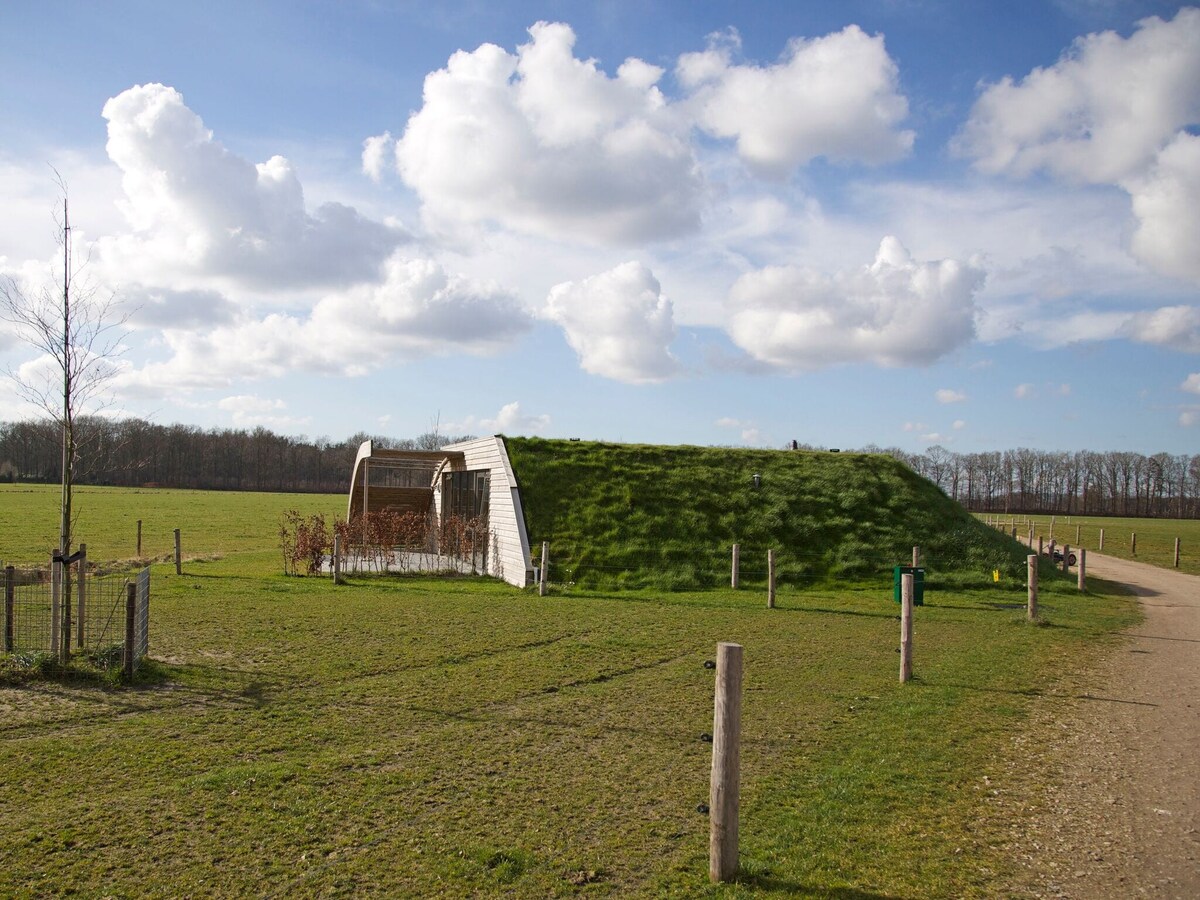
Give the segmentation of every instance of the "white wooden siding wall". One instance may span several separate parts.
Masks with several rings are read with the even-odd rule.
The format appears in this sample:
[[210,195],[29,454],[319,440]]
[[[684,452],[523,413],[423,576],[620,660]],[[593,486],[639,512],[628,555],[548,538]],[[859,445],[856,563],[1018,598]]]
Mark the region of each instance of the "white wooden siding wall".
[[532,563],[517,483],[502,440],[498,435],[445,446],[445,450],[461,451],[464,455],[462,463],[456,461],[451,465],[454,471],[476,471],[485,469],[490,471],[489,525],[496,536],[496,546],[503,573],[497,573],[496,562],[489,551],[490,574],[502,574],[503,580],[520,587],[526,587],[532,574]]

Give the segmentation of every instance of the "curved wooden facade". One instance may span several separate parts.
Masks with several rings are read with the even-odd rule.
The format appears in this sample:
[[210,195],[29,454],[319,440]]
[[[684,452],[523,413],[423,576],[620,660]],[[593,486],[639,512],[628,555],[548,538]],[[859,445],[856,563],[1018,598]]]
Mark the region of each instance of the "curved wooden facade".
[[438,451],[419,451],[375,449],[369,440],[360,445],[353,469],[347,511],[348,519],[383,509],[426,514],[436,525],[449,510],[445,506],[451,500],[443,486],[453,486],[454,474],[479,473],[488,487],[486,500],[488,528],[491,534],[492,549],[487,558],[487,573],[520,587],[532,583],[532,561],[517,482],[501,436],[492,436],[450,445]]

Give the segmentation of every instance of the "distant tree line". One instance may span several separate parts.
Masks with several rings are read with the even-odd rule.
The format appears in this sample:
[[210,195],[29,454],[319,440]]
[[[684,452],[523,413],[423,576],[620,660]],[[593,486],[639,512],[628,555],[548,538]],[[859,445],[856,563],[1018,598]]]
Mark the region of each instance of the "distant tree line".
[[1157,453],[1149,456],[1132,452],[1106,451],[1055,452],[1024,448],[1000,452],[956,453],[936,444],[918,455],[895,449],[867,448],[893,455],[930,480],[970,510],[980,512],[1185,518],[1200,518],[1200,455]]
[[[337,443],[324,436],[313,439],[276,434],[266,429],[206,429],[185,425],[158,425],[139,419],[83,418],[76,420],[76,441],[80,449],[74,478],[80,484],[128,486],[150,485],[201,489],[340,493],[348,490],[357,449],[364,440],[372,440],[377,448],[432,449],[464,438],[427,433],[411,440],[359,433]],[[58,482],[62,460],[61,435],[57,423],[36,420],[0,424],[0,481]]]
[[[86,417],[77,422],[80,451],[76,479],[80,484],[131,486],[153,485],[203,489],[342,493],[347,490],[358,445],[370,438],[380,448],[433,449],[462,438],[428,432],[410,440],[360,433],[341,441],[280,435],[265,429],[205,429],[184,425],[158,425],[141,420]],[[1058,452],[1021,448],[1002,452],[956,453],[937,444],[916,455],[896,448],[865,447],[862,452],[884,453],[899,459],[971,510],[981,512],[1200,518],[1200,455],[1143,454],[1130,452]],[[56,424],[48,421],[0,422],[0,481],[56,482],[60,479],[61,435]]]

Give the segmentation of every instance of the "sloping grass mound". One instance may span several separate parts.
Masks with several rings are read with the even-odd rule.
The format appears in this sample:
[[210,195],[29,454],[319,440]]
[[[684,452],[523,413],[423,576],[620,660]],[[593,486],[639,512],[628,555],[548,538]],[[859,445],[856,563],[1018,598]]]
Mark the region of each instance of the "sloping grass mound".
[[989,578],[994,568],[1016,577],[1022,573],[1026,551],[1014,541],[980,523],[931,483],[895,460],[884,455],[617,444],[506,437],[509,456],[520,487],[527,527],[536,562],[542,540],[551,542],[551,580],[601,586],[653,586],[681,589],[728,584],[731,544],[740,543],[744,581],[765,580],[767,549],[776,549],[778,582],[802,585],[832,580],[871,582],[890,576],[892,565],[910,563],[913,544],[921,546],[928,579]]

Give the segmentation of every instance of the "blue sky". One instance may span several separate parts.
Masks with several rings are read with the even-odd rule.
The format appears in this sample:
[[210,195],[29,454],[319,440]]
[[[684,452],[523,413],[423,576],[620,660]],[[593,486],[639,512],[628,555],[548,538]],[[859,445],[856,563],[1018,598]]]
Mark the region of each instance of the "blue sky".
[[[6,3],[0,14],[0,272],[35,294],[51,270],[55,166],[70,187],[73,223],[96,291],[114,290],[132,312],[110,408],[160,421],[343,437],[357,431],[413,436],[440,420],[443,430],[680,443],[926,447],[935,442],[962,452],[1015,447],[1195,452],[1200,414],[1200,10],[1169,3],[1073,0],[1059,2],[415,3]],[[0,322],[0,364],[35,381],[47,368],[10,327]],[[13,390],[0,391],[0,420],[32,414]]]

